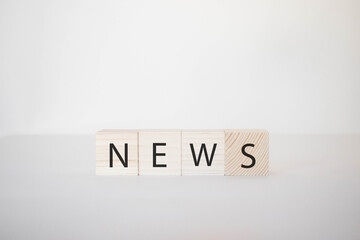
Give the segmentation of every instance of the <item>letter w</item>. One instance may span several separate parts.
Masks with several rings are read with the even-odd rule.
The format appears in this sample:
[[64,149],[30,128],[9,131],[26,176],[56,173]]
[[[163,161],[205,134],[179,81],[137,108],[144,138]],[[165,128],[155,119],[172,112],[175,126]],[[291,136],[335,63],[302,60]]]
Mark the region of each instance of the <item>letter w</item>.
[[190,146],[192,153],[192,155],[194,160],[195,166],[199,166],[200,161],[203,150],[204,152],[207,164],[207,166],[211,166],[212,162],[215,152],[217,146],[216,142],[213,146],[212,152],[210,158],[211,159],[209,159],[205,143],[202,143],[201,145],[198,159],[196,159],[196,157],[194,147],[192,143],[191,142]]

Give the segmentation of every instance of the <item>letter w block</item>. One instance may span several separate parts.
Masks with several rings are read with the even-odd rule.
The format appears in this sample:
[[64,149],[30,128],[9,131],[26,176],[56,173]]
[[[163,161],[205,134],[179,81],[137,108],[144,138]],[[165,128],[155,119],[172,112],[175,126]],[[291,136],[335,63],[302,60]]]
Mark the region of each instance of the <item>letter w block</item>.
[[224,175],[224,131],[220,130],[183,130],[182,133],[182,175]]
[[96,133],[96,175],[138,175],[138,132],[131,130],[103,130]]

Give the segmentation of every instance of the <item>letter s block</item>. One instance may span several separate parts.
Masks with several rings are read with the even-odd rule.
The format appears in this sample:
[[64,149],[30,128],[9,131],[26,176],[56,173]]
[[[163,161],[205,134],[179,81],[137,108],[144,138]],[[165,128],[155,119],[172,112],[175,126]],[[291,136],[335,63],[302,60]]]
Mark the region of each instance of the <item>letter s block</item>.
[[138,132],[134,130],[102,130],[96,133],[96,175],[138,175]]
[[181,130],[145,130],[139,132],[139,175],[181,175]]
[[182,175],[220,175],[224,176],[224,130],[182,130]]
[[225,176],[235,176],[239,175],[244,176],[267,176],[269,173],[269,133],[265,130],[225,130]]

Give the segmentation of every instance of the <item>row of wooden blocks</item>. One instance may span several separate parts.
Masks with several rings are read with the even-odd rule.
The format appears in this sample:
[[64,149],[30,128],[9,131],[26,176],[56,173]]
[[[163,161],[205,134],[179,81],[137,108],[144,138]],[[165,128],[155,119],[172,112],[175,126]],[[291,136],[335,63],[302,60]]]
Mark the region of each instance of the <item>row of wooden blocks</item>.
[[269,172],[269,133],[265,130],[101,130],[96,133],[96,175],[202,175],[249,176],[267,176]]

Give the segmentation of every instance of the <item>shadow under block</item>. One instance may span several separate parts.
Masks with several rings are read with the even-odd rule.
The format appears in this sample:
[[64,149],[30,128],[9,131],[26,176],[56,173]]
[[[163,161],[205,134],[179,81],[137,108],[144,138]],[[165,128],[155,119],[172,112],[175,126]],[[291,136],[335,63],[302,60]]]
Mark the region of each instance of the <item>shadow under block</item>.
[[[138,131],[126,130],[103,130],[96,133],[96,175],[138,175]],[[112,154],[112,167],[110,158]]]
[[224,175],[224,130],[183,130],[182,133],[182,175]]
[[225,176],[234,176],[238,175],[245,176],[267,176],[269,172],[269,133],[265,130],[225,130]]
[[156,131],[148,130],[146,131],[139,131],[139,175],[181,175],[181,130],[162,130]]

